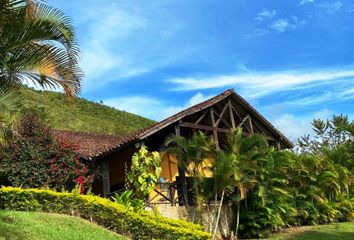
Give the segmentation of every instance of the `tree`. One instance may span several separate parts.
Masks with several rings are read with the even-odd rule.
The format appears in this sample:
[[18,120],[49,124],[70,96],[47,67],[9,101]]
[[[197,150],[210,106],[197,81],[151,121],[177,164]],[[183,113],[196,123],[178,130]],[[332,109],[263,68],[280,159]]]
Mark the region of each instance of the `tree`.
[[225,151],[219,150],[214,170],[215,177],[216,193],[221,190],[222,198],[220,202],[217,218],[214,230],[214,237],[220,216],[221,207],[224,193],[228,190],[232,197],[231,197],[237,206],[235,236],[237,237],[239,225],[240,209],[241,202],[247,198],[247,192],[255,187],[258,181],[258,172],[260,163],[265,156],[268,150],[268,145],[264,136],[256,134],[245,136],[243,134],[242,128],[238,128],[228,136],[227,145],[224,147]]
[[298,145],[300,152],[309,153],[322,154],[322,150],[326,148],[334,148],[354,139],[354,121],[350,122],[347,115],[341,115],[333,115],[331,119],[326,120],[318,119],[314,119],[311,124],[313,125],[314,136],[306,135],[298,139]]
[[0,0],[0,107],[2,107],[0,117],[1,127],[0,142],[4,143],[7,138],[11,135],[11,122],[8,118],[14,114],[20,108],[20,102],[18,88],[29,81],[31,81],[36,85],[53,88],[54,87],[61,86],[69,97],[76,95],[80,92],[81,81],[84,76],[78,65],[79,50],[75,35],[74,29],[69,18],[59,10],[45,4],[41,1],[31,0]]
[[50,87],[61,86],[68,95],[73,95],[78,94],[80,90],[81,80],[83,76],[78,64],[79,49],[75,37],[74,29],[69,18],[59,10],[49,6],[39,1],[31,0],[2,0],[0,3],[0,13],[1,17],[0,26],[0,87],[13,87],[20,86],[28,81],[31,81],[43,87]]

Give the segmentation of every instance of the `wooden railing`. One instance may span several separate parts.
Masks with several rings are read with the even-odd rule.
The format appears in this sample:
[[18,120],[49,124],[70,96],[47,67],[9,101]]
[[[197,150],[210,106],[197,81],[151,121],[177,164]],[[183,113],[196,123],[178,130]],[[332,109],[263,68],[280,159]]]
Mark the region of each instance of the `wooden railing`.
[[156,204],[170,204],[174,206],[179,203],[179,200],[180,196],[178,196],[177,191],[177,183],[175,182],[163,182],[159,183],[157,188],[154,189],[154,195],[150,195],[150,197],[147,203],[151,205]]

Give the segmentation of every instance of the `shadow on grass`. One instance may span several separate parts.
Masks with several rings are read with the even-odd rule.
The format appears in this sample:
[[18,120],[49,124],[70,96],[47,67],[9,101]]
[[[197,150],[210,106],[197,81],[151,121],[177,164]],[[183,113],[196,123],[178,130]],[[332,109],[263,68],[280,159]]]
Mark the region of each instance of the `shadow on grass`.
[[0,216],[0,240],[22,240],[27,239],[29,235],[18,225],[18,219],[15,218],[17,217],[5,216]]
[[303,231],[305,232],[290,234],[292,235],[286,238],[288,240],[354,240],[354,233],[352,232],[341,231],[337,231],[333,233],[327,233],[315,231]]

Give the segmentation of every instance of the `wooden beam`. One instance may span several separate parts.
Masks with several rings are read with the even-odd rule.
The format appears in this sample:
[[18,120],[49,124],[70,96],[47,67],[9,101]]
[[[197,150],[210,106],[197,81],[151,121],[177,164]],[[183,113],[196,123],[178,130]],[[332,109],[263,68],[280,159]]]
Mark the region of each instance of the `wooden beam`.
[[253,135],[254,133],[253,124],[252,123],[252,119],[250,115],[248,119],[249,120],[250,130]]
[[247,115],[241,120],[243,121],[239,124],[238,125],[237,127],[241,127],[246,121],[249,117],[249,115]]
[[214,132],[215,131],[221,133],[230,133],[231,131],[231,129],[220,128],[214,127],[203,125],[191,123],[185,122],[183,122],[178,125],[181,127],[183,127],[196,129],[210,131]]
[[228,105],[230,117],[232,126],[232,130],[235,130],[236,128],[236,126],[233,112],[232,107],[231,101],[232,100],[228,99]]
[[231,126],[223,119],[224,113],[225,115],[227,108],[228,110],[228,104],[226,104],[223,109],[220,115],[218,120],[216,122],[216,126],[217,128],[221,121],[222,121],[229,127]]
[[218,131],[216,130],[217,126],[215,121],[214,108],[215,107],[211,107],[210,112],[212,124],[212,126],[214,129],[213,128],[213,133],[215,144],[217,149],[219,149]]
[[263,130],[261,126],[257,124],[259,123],[255,122],[257,121],[253,121],[253,124],[263,133],[261,134],[267,135]]
[[230,105],[232,109],[234,112],[235,114],[236,112],[236,114],[241,121],[242,121],[242,117],[240,115],[232,105]]
[[110,194],[110,183],[109,168],[109,164],[108,160],[103,160],[102,163],[102,173],[103,191],[103,197],[108,198]]
[[208,112],[209,111],[205,111],[202,115],[195,123],[195,124],[199,124],[200,121],[205,117]]

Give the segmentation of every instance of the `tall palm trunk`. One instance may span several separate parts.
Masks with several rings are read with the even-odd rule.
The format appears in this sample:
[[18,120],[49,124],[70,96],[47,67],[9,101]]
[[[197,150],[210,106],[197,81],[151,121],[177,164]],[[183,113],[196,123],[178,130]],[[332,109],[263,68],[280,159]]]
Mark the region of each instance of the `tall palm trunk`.
[[223,189],[220,202],[219,207],[217,214],[217,217],[215,222],[214,231],[212,239],[214,240],[216,236],[217,231],[220,217],[221,213],[222,205],[224,197],[225,192]]

